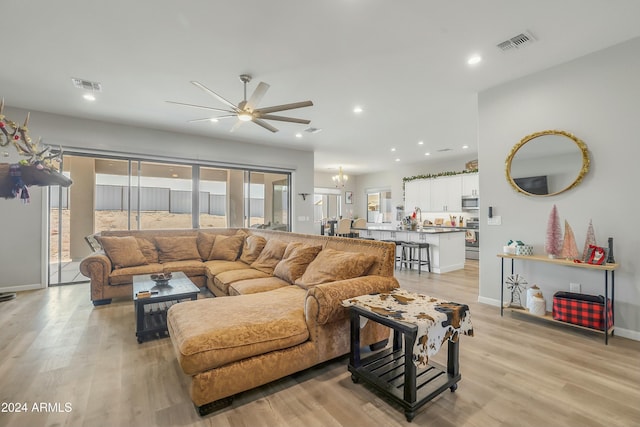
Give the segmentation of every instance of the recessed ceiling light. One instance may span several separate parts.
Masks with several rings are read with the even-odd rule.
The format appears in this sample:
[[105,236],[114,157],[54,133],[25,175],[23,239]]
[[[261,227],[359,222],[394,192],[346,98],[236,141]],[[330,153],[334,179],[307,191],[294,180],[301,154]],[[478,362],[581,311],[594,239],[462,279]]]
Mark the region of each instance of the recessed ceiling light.
[[89,93],[83,95],[83,98],[88,101],[95,101],[96,99],[94,95]]
[[426,152],[425,155],[426,156],[430,156],[431,153],[430,152]]
[[463,145],[462,147],[463,149],[467,149],[470,147],[467,145]]
[[393,149],[392,147],[390,151],[392,152],[395,152],[396,150],[395,146]]
[[361,113],[363,111],[362,107],[358,106],[356,106],[355,108],[354,106],[353,112],[357,114]]
[[396,158],[395,161],[398,162],[400,161],[400,158]]
[[214,123],[217,123],[219,120],[216,118],[211,118],[210,121]]
[[297,133],[294,135],[298,138],[302,138],[303,135],[301,133]]
[[418,145],[423,145],[424,143],[424,141],[420,141],[419,140]]
[[177,178],[179,175],[175,173],[174,173],[170,175],[172,176],[170,177]]
[[472,55],[467,61],[468,65],[475,65],[481,62],[482,61],[482,57],[478,55]]

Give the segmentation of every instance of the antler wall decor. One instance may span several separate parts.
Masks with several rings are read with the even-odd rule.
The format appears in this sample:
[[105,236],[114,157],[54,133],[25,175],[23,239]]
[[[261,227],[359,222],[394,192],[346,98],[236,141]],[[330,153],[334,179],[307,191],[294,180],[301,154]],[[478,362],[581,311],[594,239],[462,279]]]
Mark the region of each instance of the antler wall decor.
[[0,164],[0,197],[9,198],[14,198],[19,195],[25,203],[29,201],[29,195],[27,187],[32,185],[41,186],[59,185],[65,187],[72,185],[72,180],[58,171],[62,153],[61,147],[57,152],[53,152],[49,146],[42,147],[40,138],[37,143],[32,143],[28,130],[28,125],[30,114],[28,112],[24,124],[20,126],[15,122],[6,118],[3,113],[4,105],[4,98],[0,103],[0,146],[5,147],[11,144],[15,147],[19,155],[26,157],[17,164],[10,165],[5,163]]

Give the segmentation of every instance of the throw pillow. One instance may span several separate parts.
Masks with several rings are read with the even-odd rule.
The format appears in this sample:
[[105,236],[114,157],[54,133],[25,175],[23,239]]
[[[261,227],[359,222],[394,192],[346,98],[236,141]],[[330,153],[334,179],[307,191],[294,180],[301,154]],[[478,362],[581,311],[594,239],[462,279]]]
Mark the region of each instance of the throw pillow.
[[211,233],[198,232],[197,239],[197,246],[200,257],[203,261],[207,260],[211,252],[212,247],[216,238],[217,234]]
[[207,259],[210,260],[219,260],[234,261],[237,259],[244,242],[244,236],[239,234],[231,236],[218,235],[215,240],[211,249],[211,251]]
[[311,246],[293,242],[288,245],[283,258],[276,266],[274,270],[274,276],[278,277],[292,284],[303,275],[308,266],[315,258],[318,253],[322,250],[322,246]]
[[264,248],[256,260],[250,265],[251,267],[269,274],[273,274],[274,268],[283,257],[287,246],[286,242],[275,239],[269,239]]
[[135,237],[131,236],[118,237],[114,236],[106,236],[100,238],[100,242],[104,248],[105,252],[113,264],[115,269],[144,265],[148,263],[144,255],[141,250]]
[[306,288],[320,284],[336,281],[349,279],[361,276],[366,273],[376,260],[375,256],[362,253],[340,251],[329,248],[324,248],[310,264],[304,273],[295,283],[301,287]]
[[200,260],[200,255],[197,246],[197,236],[176,236],[168,237],[164,236],[155,238],[159,253],[159,262],[164,263],[173,261],[190,260]]
[[250,265],[256,260],[264,248],[267,241],[264,237],[253,235],[249,235],[245,240],[240,259],[240,261]]
[[146,238],[136,237],[137,242],[140,249],[146,259],[148,264],[158,263],[159,257],[158,251],[156,247],[154,242],[151,241]]

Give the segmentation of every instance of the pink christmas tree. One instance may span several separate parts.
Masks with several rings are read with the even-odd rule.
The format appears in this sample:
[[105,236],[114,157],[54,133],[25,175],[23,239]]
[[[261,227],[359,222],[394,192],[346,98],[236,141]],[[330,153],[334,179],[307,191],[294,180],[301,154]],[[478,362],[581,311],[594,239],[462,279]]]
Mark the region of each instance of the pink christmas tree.
[[562,240],[561,242],[562,233],[559,216],[556,205],[553,205],[548,221],[547,228],[547,234],[545,244],[545,250],[550,258],[555,258],[560,256],[562,249]]
[[565,219],[565,232],[564,236],[562,249],[561,254],[562,258],[573,260],[578,259],[579,254],[576,243],[574,234],[568,222]]
[[590,220],[583,250],[582,259],[584,261],[586,260],[589,253],[589,247],[590,245],[597,246],[595,235],[594,228],[592,224],[592,221]]

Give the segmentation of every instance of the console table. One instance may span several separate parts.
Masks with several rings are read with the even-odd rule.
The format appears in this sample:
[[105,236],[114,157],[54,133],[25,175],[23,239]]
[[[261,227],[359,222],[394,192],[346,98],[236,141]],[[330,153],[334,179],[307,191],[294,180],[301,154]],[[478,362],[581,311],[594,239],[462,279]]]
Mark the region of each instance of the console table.
[[[343,301],[343,306],[350,307],[351,348],[348,369],[352,374],[352,380],[355,384],[362,380],[404,407],[406,420],[411,422],[415,415],[417,409],[448,389],[455,391],[461,378],[459,370],[459,338],[460,334],[473,335],[468,306],[409,292],[400,289],[396,289],[388,293],[361,296]],[[381,324],[393,329],[393,345],[361,359],[360,344],[360,325],[361,317]],[[448,355],[446,368],[430,360],[429,356],[435,355],[446,340],[448,344]]]
[[[604,297],[603,314],[605,330],[601,331],[597,329],[586,328],[586,327],[556,320],[548,313],[544,316],[535,316],[549,321],[587,330],[604,333],[604,341],[607,346],[609,334],[614,335],[614,326],[607,329],[608,321],[608,304],[611,300],[611,312],[614,317],[614,291],[615,279],[614,272],[620,265],[616,263],[609,263],[602,265],[589,264],[582,262],[578,263],[571,260],[549,258],[545,256],[527,255],[499,254],[497,255],[501,260],[501,291],[500,304],[501,306],[500,313],[503,317],[504,307],[504,259],[511,259],[511,274],[514,274],[514,261],[517,259],[526,262],[541,262],[570,267],[588,269],[604,272]],[[515,309],[511,311],[526,314],[530,314],[525,310]],[[611,296],[609,298],[609,283],[611,284],[610,289]]]

